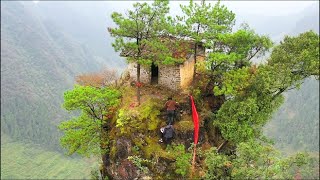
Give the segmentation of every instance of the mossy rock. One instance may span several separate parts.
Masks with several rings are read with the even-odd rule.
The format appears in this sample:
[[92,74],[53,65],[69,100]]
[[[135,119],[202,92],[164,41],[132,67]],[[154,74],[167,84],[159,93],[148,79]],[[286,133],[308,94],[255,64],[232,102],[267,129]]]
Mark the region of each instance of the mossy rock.
[[158,137],[147,137],[145,138],[147,145],[148,146],[144,146],[143,149],[145,157],[145,158],[149,159],[153,156],[156,156],[154,155],[161,153],[159,152],[163,151],[161,146],[158,141]]
[[174,161],[176,157],[175,156],[175,155],[166,151],[165,144],[159,143],[158,138],[159,137],[146,137],[145,140],[147,144],[147,145],[142,148],[142,149],[144,152],[144,158],[150,159],[153,158],[157,159],[162,158],[166,159],[169,161]]

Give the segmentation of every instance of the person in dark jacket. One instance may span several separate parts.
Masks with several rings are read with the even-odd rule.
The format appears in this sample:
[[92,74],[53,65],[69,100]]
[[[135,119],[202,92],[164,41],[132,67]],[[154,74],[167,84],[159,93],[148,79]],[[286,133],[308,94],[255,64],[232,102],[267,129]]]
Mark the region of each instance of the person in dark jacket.
[[165,103],[165,107],[167,111],[167,125],[172,125],[174,121],[175,113],[176,109],[180,106],[179,105],[176,101],[172,100],[172,97],[169,97],[167,102]]
[[166,126],[161,128],[160,130],[162,134],[162,138],[158,141],[163,142],[166,144],[171,144],[172,139],[173,139],[175,134],[174,129],[172,125],[168,125]]

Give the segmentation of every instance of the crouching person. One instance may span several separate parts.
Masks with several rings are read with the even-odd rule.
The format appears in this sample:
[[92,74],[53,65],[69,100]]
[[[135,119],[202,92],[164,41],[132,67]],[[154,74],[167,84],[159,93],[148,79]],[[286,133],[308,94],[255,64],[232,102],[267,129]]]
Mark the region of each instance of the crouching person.
[[173,139],[175,134],[174,129],[172,125],[168,125],[164,127],[163,127],[160,129],[161,135],[162,138],[158,141],[160,142],[164,142],[166,144],[171,144],[172,139]]

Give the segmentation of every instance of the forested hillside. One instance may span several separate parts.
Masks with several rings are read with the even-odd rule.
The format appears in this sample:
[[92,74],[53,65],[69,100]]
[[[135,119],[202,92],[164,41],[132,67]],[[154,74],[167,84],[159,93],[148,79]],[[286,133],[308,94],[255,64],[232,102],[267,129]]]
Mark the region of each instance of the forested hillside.
[[319,152],[319,81],[312,78],[305,80],[305,81],[300,90],[289,91],[286,96],[284,103],[278,112],[273,115],[273,119],[266,127],[266,134],[275,140],[277,146],[285,152],[290,153],[297,151],[304,151]]
[[105,2],[90,2],[82,1],[84,2],[60,1],[56,2],[54,1],[36,4],[32,3],[27,3],[33,10],[37,12],[41,15],[41,19],[45,20],[50,19],[55,25],[56,23],[58,29],[70,35],[76,39],[92,52],[97,60],[105,64],[110,68],[125,68],[126,64],[123,58],[119,57],[119,55],[112,50],[111,43],[112,39],[106,32],[107,24],[111,24],[110,14],[114,7],[110,6]]
[[[68,154],[93,155],[101,158],[99,179],[225,179],[313,179],[319,177],[317,159],[303,153],[286,156],[278,152],[263,134],[263,129],[284,102],[286,93],[299,88],[303,81],[314,76],[319,78],[319,34],[309,29],[296,35],[282,37],[280,43],[273,43],[269,36],[258,34],[246,24],[234,29],[236,15],[218,1],[213,5],[206,2],[199,3],[191,1],[188,5],[181,5],[182,16],[170,17],[168,1],[156,0],[152,3],[138,2],[125,12],[113,12],[111,17],[116,25],[108,28],[109,32],[115,39],[112,44],[115,50],[126,56],[127,60],[136,63],[136,77],[131,71],[114,83],[96,85],[92,82],[80,83],[73,89],[65,92],[63,106],[66,110],[80,112],[78,116],[61,123],[58,127],[65,133],[61,140],[61,145],[68,150]],[[146,75],[142,67],[184,67],[184,56],[193,57],[190,73],[194,72],[193,81],[187,88],[174,89],[175,84],[160,84],[154,85],[141,81]],[[266,53],[271,52],[265,63],[253,64],[252,58]],[[204,61],[197,58],[199,45],[208,49]],[[192,45],[185,51],[175,47],[188,44]],[[178,111],[175,107],[178,101],[180,105]],[[171,76],[178,75],[179,72],[173,72]],[[173,122],[171,115],[177,117]],[[167,80],[174,82],[175,78]]]
[[[295,89],[288,92],[285,97],[285,101],[277,113],[273,114],[273,119],[266,125],[265,130],[266,135],[274,139],[277,147],[279,147],[284,153],[291,153],[299,151],[310,151],[319,152],[319,81],[314,78],[310,78],[305,80],[300,89]],[[296,15],[296,22],[293,24],[287,34],[296,35],[308,30],[313,30],[319,34],[319,7],[315,6],[310,6],[303,11],[300,16]],[[275,40],[282,37],[280,36],[276,36]]]
[[8,136],[4,134],[1,134],[1,179],[88,179],[90,176],[91,167],[97,166],[97,163],[92,163],[94,162],[88,160],[84,161],[83,158],[78,158],[68,157],[58,152],[48,150],[39,145],[36,145],[32,143],[26,143],[20,142],[13,140]]
[[[163,178],[187,178],[190,173],[191,145],[193,137],[193,126],[188,102],[186,98],[188,94],[172,91],[163,87],[144,85],[141,89],[141,106],[136,106],[136,88],[129,83],[133,80],[118,80],[122,86],[112,86],[110,91],[106,88],[97,93],[96,89],[78,89],[89,94],[79,96],[75,94],[64,108],[71,110],[78,108],[72,102],[85,97],[90,103],[100,99],[99,105],[106,103],[108,108],[102,111],[100,122],[108,120],[105,124],[91,124],[90,114],[86,114],[86,108],[74,112],[75,118],[60,125],[61,132],[56,127],[71,117],[62,106],[70,96],[63,101],[63,95],[74,91],[75,77],[81,74],[94,75],[87,72],[97,72],[105,67],[121,71],[126,67],[125,60],[110,45],[116,41],[110,34],[107,28],[116,28],[123,17],[117,15],[111,16],[114,11],[124,13],[126,8],[109,2],[37,2],[1,1],[1,176],[6,179],[45,178],[71,179],[88,178],[92,166],[98,173],[101,156],[103,162],[100,166],[101,175],[123,179],[128,177]],[[271,147],[246,141],[258,137],[263,124],[272,117],[273,118],[264,128],[264,134],[274,139],[276,147],[289,154],[299,151],[311,151],[318,157],[319,145],[319,81],[312,78],[305,79],[300,90],[290,90],[284,93],[284,103],[278,111],[270,114],[282,100],[282,95],[268,101],[271,86],[280,91],[274,84],[282,74],[277,65],[263,66],[258,70],[245,58],[256,55],[271,47],[271,41],[263,35],[268,35],[276,46],[286,33],[304,41],[316,35],[310,32],[298,38],[299,34],[311,30],[319,34],[319,8],[313,6],[293,15],[277,17],[267,16],[244,16],[238,19],[226,8],[218,6],[214,7],[226,16],[211,15],[225,24],[206,27],[217,33],[217,39],[213,38],[210,33],[196,39],[207,38],[209,48],[216,47],[216,52],[207,57],[214,72],[199,68],[200,75],[194,84],[187,90],[194,95],[201,119],[198,151],[195,176],[220,179],[224,177],[241,178],[256,174],[260,177],[291,177],[300,169],[304,177],[320,177],[316,168],[320,167],[314,160],[309,162],[304,155],[282,159]],[[165,125],[165,116],[161,109],[167,97],[175,94],[176,100],[181,102],[183,114],[178,122],[174,125],[177,135],[171,147],[158,142],[158,129]],[[189,31],[187,27],[179,29],[179,25],[155,27],[164,22],[163,16],[159,16],[153,28],[174,31]],[[97,155],[91,152],[98,153],[99,160],[89,161],[85,158],[80,158],[78,154]],[[233,26],[235,19],[240,22],[249,20],[250,28]],[[154,49],[168,50],[158,40],[148,42],[159,44]],[[157,59],[156,53],[151,52],[147,64]],[[281,56],[275,55],[273,62],[281,64]],[[201,19],[204,24],[217,23],[208,17],[208,21]],[[70,158],[62,154],[66,150],[75,155]],[[60,147],[59,140],[63,134],[68,134],[60,141],[65,150]],[[224,54],[225,49],[230,49],[231,56]],[[302,77],[287,73],[296,80]],[[130,44],[124,48],[132,47],[136,51],[136,45]],[[194,38],[195,33],[190,29],[189,35]],[[133,28],[117,33],[129,33]],[[103,77],[110,81],[115,77]],[[210,9],[203,9],[199,8],[200,13]],[[286,84],[278,84],[289,89]],[[254,82],[252,85],[241,82]],[[222,44],[216,46],[215,40]],[[190,13],[195,6],[190,6]],[[118,46],[125,42],[118,41]],[[235,58],[243,58],[239,62]],[[99,134],[100,129],[106,130]],[[290,163],[295,164],[288,168]],[[147,9],[143,13],[151,11]]]
[[41,144],[52,149],[59,149],[59,134],[56,128],[56,124],[66,117],[66,113],[61,109],[62,97],[64,90],[73,87],[74,77],[79,74],[90,71],[95,71],[101,68],[89,50],[58,29],[53,22],[47,21],[42,21],[36,13],[19,2],[10,2],[1,2],[1,131],[11,136],[16,140],[29,140],[36,143]]
[[1,2],[1,134],[3,138],[1,142],[1,178],[23,179],[28,178],[57,178],[61,179],[70,178],[89,178],[91,167],[94,163],[84,161],[84,158],[67,157],[63,154],[59,144],[59,140],[62,134],[57,129],[57,124],[62,120],[70,116],[61,107],[62,99],[64,91],[73,87],[75,76],[84,73],[97,71],[104,67],[108,62],[106,58],[99,57],[85,44],[71,33],[65,30],[52,19],[43,17],[45,11],[38,11],[33,2],[10,2]]

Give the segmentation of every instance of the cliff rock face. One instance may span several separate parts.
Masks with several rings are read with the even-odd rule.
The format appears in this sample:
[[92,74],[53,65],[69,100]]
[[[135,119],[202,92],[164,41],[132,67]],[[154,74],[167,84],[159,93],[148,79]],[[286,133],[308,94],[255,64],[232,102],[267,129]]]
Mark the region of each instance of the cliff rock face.
[[107,170],[108,174],[110,174],[112,178],[117,179],[126,179],[124,180],[134,179],[138,177],[138,170],[132,162],[127,159],[129,155],[130,153],[131,155],[132,144],[130,140],[130,139],[120,137],[116,142],[116,152],[114,162],[111,163]]
[[[188,92],[184,93],[173,91],[162,86],[158,86],[144,85],[142,93],[142,102],[140,106],[135,106],[135,88],[128,85],[123,98],[125,100],[120,107],[120,111],[124,111],[123,115],[119,113],[113,122],[115,125],[111,131],[110,150],[110,162],[107,171],[110,179],[164,179],[181,178],[183,176],[175,171],[177,168],[177,158],[184,156],[191,159],[191,155],[193,150],[194,132],[194,126],[192,118],[191,106],[189,100]],[[206,112],[209,112],[209,106],[205,104],[199,104],[197,107],[200,119],[200,127],[198,147],[202,149],[207,149],[222,142],[218,140],[219,133],[207,128],[214,128],[209,126],[205,129]],[[174,140],[169,144],[159,142],[161,135],[160,128],[166,126],[166,112],[164,105],[170,95],[173,99],[179,103],[180,107],[177,111],[175,120],[173,126],[175,133]],[[198,164],[203,163],[203,159],[199,156],[196,160]],[[208,135],[207,131],[214,132]],[[197,173],[201,174],[201,170]]]

